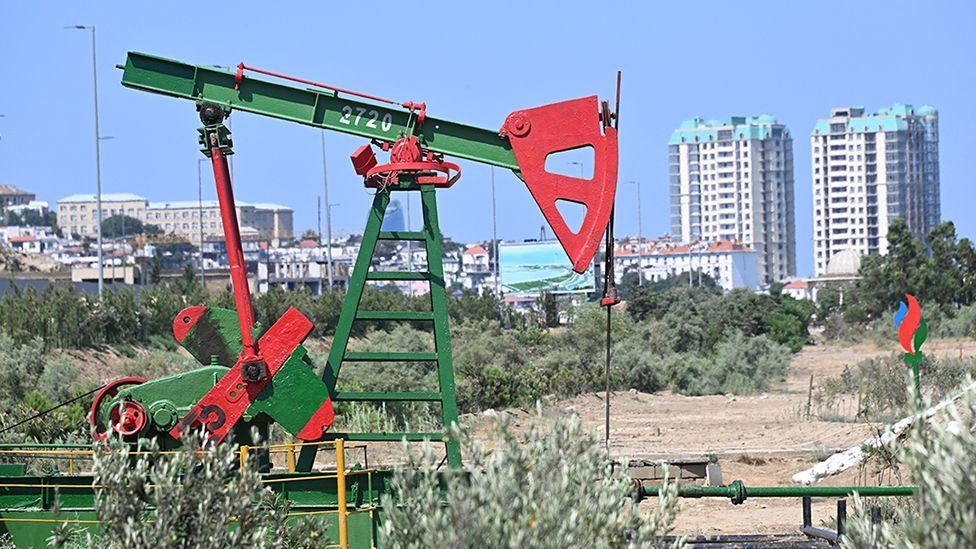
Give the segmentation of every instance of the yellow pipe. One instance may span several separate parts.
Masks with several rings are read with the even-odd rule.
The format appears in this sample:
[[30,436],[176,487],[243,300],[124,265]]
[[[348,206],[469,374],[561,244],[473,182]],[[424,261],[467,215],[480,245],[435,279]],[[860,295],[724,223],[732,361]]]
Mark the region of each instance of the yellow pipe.
[[347,518],[348,518],[345,470],[344,439],[338,439],[335,441],[336,457],[337,481],[338,509],[339,544],[342,549],[348,549],[348,529]]
[[249,449],[248,445],[240,445],[240,469],[242,476],[245,472],[246,462]]
[[288,472],[291,473],[295,472],[296,466],[295,454],[294,447],[294,443],[290,442],[289,441],[287,451],[287,464]]

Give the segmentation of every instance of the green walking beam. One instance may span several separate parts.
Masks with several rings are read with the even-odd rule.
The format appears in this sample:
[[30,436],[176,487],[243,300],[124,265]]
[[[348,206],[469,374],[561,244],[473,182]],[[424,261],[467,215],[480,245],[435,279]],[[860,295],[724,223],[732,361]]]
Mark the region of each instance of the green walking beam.
[[[413,122],[418,116],[412,110],[353,99],[328,90],[304,89],[245,76],[238,84],[235,73],[212,67],[195,65],[139,52],[128,52],[125,64],[117,66],[123,70],[122,84],[130,88],[189,100],[214,103],[232,109],[391,143],[404,135],[414,134]],[[509,140],[501,137],[498,129],[484,129],[427,116],[423,119],[417,134],[426,150],[518,171],[519,166]]]

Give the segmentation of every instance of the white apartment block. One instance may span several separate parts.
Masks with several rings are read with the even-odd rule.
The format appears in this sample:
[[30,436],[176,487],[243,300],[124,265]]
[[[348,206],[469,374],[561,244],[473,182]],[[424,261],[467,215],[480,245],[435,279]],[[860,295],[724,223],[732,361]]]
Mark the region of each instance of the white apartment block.
[[[98,232],[96,196],[92,194],[76,194],[57,200],[57,220],[58,226],[70,234],[76,234],[83,237],[95,237]],[[148,203],[145,198],[131,193],[103,193],[101,201],[103,219],[116,215],[126,215],[144,221]]]
[[[218,200],[210,200],[201,202],[194,201],[149,202],[145,222],[159,227],[166,233],[179,234],[194,243],[199,242],[201,229],[204,241],[218,240],[223,239],[223,229]],[[274,204],[255,204],[236,202],[238,222],[241,227],[250,227],[256,229],[259,239],[288,240],[293,239],[293,212],[290,208]]]
[[697,284],[699,272],[712,277],[725,292],[739,287],[756,290],[760,288],[759,254],[747,246],[730,241],[700,241],[690,244],[676,244],[663,239],[644,241],[639,250],[636,244],[618,245],[614,253],[616,278],[619,283],[626,272],[636,271],[639,267],[644,280],[659,281],[670,277],[692,273],[692,280]]
[[897,105],[865,115],[863,106],[832,109],[830,118],[818,121],[811,135],[814,222],[814,251],[815,271],[818,276],[826,275],[831,258],[842,251],[851,250],[860,255],[887,252],[887,231],[892,219],[904,219],[912,233],[921,237],[940,222],[940,184],[938,160],[938,112],[932,106]]
[[[129,193],[111,194],[102,194],[102,219],[121,214],[138,219],[144,223],[158,226],[165,233],[178,235],[195,244],[199,244],[202,229],[204,241],[223,239],[223,230],[218,201],[192,201],[150,202],[143,197]],[[250,227],[256,230],[259,239],[276,240],[291,240],[293,236],[293,209],[274,204],[236,202],[238,221],[243,230]],[[57,204],[58,225],[70,233],[93,238],[97,233],[96,199],[94,195],[73,195],[59,200]]]
[[673,133],[669,141],[671,232],[673,237],[683,242],[708,241],[732,241],[747,245],[758,253],[759,282],[763,287],[796,274],[796,265],[792,140],[789,130],[768,114],[755,117],[731,117],[721,121],[696,118],[684,121]]

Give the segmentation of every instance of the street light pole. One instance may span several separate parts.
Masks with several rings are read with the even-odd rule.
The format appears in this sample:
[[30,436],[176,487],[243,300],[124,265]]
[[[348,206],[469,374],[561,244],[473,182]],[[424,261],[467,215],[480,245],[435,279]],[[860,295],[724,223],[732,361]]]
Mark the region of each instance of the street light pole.
[[199,245],[199,265],[202,288],[206,289],[205,273],[203,249],[204,241],[204,224],[203,217],[202,194],[202,163],[210,160],[205,158],[203,159],[198,159],[198,201]]
[[637,231],[638,243],[638,268],[639,286],[643,286],[643,258],[642,235],[641,197],[641,182],[632,180],[625,183],[630,184],[635,184],[637,191],[637,221],[638,227]]
[[[329,289],[333,290],[334,279],[332,249],[331,245],[332,237],[331,210],[331,204],[329,203],[326,154],[325,137],[324,130],[320,130],[323,172],[323,202],[325,206],[326,226],[327,270],[327,274]],[[321,242],[321,231],[320,233],[320,244]]]
[[96,171],[96,193],[97,251],[98,273],[98,298],[101,303],[103,299],[104,285],[104,273],[102,229],[102,215],[100,169],[100,137],[98,105],[96,47],[95,26],[76,25],[64,28],[91,31],[92,71],[93,82],[95,149]]
[[490,166],[492,202],[492,241],[494,248],[494,253],[495,261],[494,265],[495,293],[496,297],[500,297],[499,263],[500,259],[499,254],[499,248],[497,236],[496,198],[495,177],[494,166]]

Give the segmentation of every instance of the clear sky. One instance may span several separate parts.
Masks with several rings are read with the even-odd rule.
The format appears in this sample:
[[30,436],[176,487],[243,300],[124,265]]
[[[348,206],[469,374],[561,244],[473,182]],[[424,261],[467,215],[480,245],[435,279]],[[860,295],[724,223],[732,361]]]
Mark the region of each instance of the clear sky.
[[[681,120],[698,115],[709,118],[770,113],[793,132],[799,275],[812,274],[810,133],[816,120],[837,106],[862,105],[871,111],[895,102],[933,105],[939,108],[943,218],[955,221],[962,235],[975,237],[973,154],[976,131],[976,4],[971,2],[827,1],[601,3],[522,1],[412,3],[320,2],[239,2],[221,5],[196,2],[2,2],[0,19],[0,181],[32,190],[52,203],[64,195],[95,191],[89,34],[61,27],[85,23],[97,25],[101,133],[114,139],[102,141],[103,192],[136,192],[152,200],[197,198],[197,116],[191,103],[122,88],[118,65],[128,50],[139,50],[199,64],[237,65],[238,61],[380,95],[426,101],[433,116],[496,129],[513,110],[596,93],[610,99],[616,69],[624,70],[620,136],[620,181],[641,180],[644,235],[660,235],[669,231],[666,141]],[[241,113],[234,116],[236,194],[239,200],[282,203],[295,209],[295,229],[314,228],[322,175],[318,130]],[[460,183],[440,197],[443,232],[463,242],[491,237],[489,168],[466,162]],[[330,188],[335,232],[359,232],[370,200],[347,157],[362,140],[332,133],[327,136]],[[506,239],[536,238],[543,221],[525,187],[511,174],[496,170],[499,236]],[[618,192],[618,234],[636,234],[635,187],[622,184]],[[215,197],[211,179],[205,180],[205,198]]]

